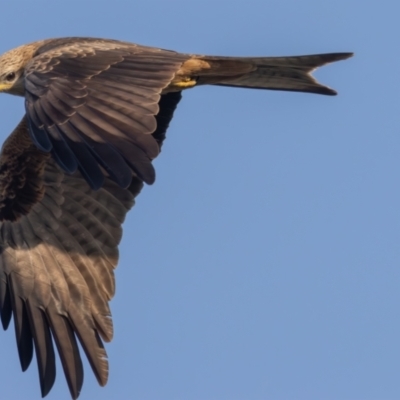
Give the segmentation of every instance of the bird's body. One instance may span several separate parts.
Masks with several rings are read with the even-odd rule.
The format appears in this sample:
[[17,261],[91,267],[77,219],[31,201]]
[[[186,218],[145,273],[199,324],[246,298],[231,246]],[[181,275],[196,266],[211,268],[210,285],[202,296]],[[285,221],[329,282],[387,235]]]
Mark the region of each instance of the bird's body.
[[77,345],[78,338],[100,384],[107,383],[108,366],[102,341],[111,341],[113,333],[108,302],[114,294],[114,270],[118,260],[118,245],[122,235],[121,224],[144,183],[154,183],[155,173],[151,162],[159,153],[170,121],[184,89],[204,84],[334,94],[333,90],[319,84],[309,74],[318,66],[350,57],[350,52],[297,57],[264,57],[247,58],[189,55],[117,41],[87,38],[65,38],[40,41],[14,49],[0,57],[0,91],[25,97],[26,115],[4,144],[0,157],[0,306],[3,328],[7,327],[13,315],[21,365],[24,371],[28,367],[35,349],[42,395],[49,393],[55,379],[55,357],[51,336],[56,343],[72,397],[77,399],[83,382],[82,362]]

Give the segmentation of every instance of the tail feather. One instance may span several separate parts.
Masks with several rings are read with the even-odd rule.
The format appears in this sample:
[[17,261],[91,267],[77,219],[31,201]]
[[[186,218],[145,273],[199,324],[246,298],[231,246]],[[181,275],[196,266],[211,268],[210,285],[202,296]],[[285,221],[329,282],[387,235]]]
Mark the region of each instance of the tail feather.
[[302,56],[286,57],[212,57],[206,56],[198,58],[210,65],[210,68],[204,76],[200,73],[198,84],[210,84],[224,86],[290,91],[307,92],[328,95],[337,95],[336,91],[317,82],[315,78],[311,75],[315,69],[329,63],[346,59],[352,56],[352,53],[330,53],[324,54]]

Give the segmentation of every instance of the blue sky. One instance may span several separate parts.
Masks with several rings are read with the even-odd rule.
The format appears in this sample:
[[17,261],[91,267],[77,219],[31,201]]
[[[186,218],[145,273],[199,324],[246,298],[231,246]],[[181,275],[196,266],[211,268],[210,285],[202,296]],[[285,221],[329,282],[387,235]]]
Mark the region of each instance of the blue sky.
[[[312,0],[159,1],[86,1],[14,0],[1,5],[0,52],[37,39],[65,36],[92,36],[118,39],[191,53],[222,55],[293,55],[354,50],[355,58],[319,69],[317,78],[340,92],[337,97],[212,87],[204,87],[185,92],[169,130],[162,154],[156,161],[157,181],[152,187],[146,187],[126,221],[117,276],[117,293],[111,304],[115,329],[114,341],[107,346],[111,373],[107,387],[99,388],[86,362],[86,374],[81,399],[241,400],[276,399],[399,399],[400,360],[400,144],[399,95],[400,91],[399,6],[396,1]],[[11,330],[0,333],[0,355],[1,397],[8,400],[41,398],[35,361],[24,375],[20,370],[14,334]],[[23,113],[23,99],[1,95],[1,141],[11,132]],[[70,399],[61,371],[48,399]]]

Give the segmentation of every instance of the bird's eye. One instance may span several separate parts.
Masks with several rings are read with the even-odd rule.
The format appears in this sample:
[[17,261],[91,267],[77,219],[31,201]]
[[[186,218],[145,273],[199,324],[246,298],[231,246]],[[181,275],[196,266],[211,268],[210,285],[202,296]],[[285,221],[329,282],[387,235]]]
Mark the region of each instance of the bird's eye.
[[7,74],[5,78],[6,80],[6,81],[10,82],[14,81],[16,74],[13,72],[11,72]]

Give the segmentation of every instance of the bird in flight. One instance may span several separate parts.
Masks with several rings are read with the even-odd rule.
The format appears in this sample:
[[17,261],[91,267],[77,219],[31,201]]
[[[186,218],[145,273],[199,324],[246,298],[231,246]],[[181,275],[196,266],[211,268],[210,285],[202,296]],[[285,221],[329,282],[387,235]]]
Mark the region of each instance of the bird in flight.
[[83,382],[83,368],[78,342],[82,347],[100,385],[105,385],[108,377],[108,364],[103,342],[111,342],[113,331],[109,302],[115,292],[114,271],[118,261],[118,247],[122,234],[121,225],[144,184],[152,184],[156,178],[152,160],[159,154],[168,127],[183,90],[206,84],[214,85],[335,95],[335,91],[318,83],[310,74],[313,70],[328,63],[349,58],[352,53],[336,53],[289,57],[225,57],[185,54],[113,40],[72,37],[39,41],[13,49],[0,56],[0,91],[25,97],[25,116],[4,143],[0,156],[0,309],[3,328],[7,329],[13,316],[19,358],[23,371],[29,367],[35,349],[42,397],[46,396],[53,386],[56,375],[54,340],[72,398],[78,398]]

